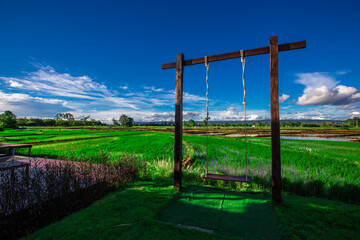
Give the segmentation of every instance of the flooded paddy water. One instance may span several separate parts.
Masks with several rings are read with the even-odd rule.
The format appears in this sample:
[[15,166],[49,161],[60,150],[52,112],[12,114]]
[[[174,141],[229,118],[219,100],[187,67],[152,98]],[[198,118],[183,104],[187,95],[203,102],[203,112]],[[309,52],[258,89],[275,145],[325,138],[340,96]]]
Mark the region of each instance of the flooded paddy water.
[[[284,135],[279,138],[284,139],[305,140],[314,140],[335,141],[352,141],[356,142],[360,141],[360,135],[350,136],[340,136],[332,134],[325,135],[323,134],[306,134],[302,135]],[[234,133],[236,134],[216,133],[210,133],[207,135],[212,136],[219,136],[233,138],[240,138],[245,137],[245,135],[246,134],[240,134]],[[268,138],[272,137],[268,134],[247,134],[246,136],[248,137],[260,137]],[[204,133],[200,133],[202,134],[194,134],[196,135],[201,136],[205,136],[208,134]]]

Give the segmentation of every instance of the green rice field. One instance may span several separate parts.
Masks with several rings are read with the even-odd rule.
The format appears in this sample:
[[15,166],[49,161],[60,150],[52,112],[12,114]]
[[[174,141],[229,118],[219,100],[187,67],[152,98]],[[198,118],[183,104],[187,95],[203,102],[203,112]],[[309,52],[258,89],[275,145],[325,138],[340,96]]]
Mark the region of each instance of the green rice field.
[[[136,129],[130,130],[117,129],[65,128],[33,128],[9,130],[0,133],[0,141],[17,143],[28,142],[33,143],[32,156],[60,159],[71,159],[79,161],[95,161],[104,154],[114,162],[120,157],[129,154],[149,164],[148,167],[154,179],[158,176],[171,177],[174,142],[173,133],[142,131]],[[350,142],[318,141],[312,140],[281,140],[281,151],[283,190],[305,196],[318,196],[348,202],[360,203],[360,143]],[[248,159],[247,172],[245,166],[245,143],[244,138],[231,138],[215,136],[210,136],[208,142],[209,172],[241,175],[248,174],[252,179],[252,184],[247,188],[266,189],[271,189],[271,139],[250,137],[247,142]],[[203,181],[200,176],[205,172],[206,160],[206,136],[184,135],[184,157],[192,157],[195,161],[188,171],[189,180]],[[17,154],[26,156],[26,150],[17,150]],[[234,187],[245,187],[241,184]],[[159,174],[160,170],[166,173]]]

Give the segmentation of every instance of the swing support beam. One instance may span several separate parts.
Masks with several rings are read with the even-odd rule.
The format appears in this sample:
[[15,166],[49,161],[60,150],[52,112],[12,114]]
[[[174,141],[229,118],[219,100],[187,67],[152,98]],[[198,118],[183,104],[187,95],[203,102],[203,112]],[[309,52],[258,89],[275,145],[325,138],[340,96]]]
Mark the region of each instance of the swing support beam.
[[[278,204],[282,203],[281,190],[282,186],[281,179],[280,137],[279,105],[278,92],[278,52],[306,48],[306,41],[301,41],[278,45],[278,36],[269,37],[269,46],[253,49],[245,50],[243,51],[244,57],[266,54],[270,54],[270,66],[271,118],[271,136],[272,158],[272,200]],[[176,62],[168,63],[162,65],[162,69],[176,68],[175,101],[175,138],[174,161],[174,188],[181,190],[182,186],[182,148],[182,135],[183,131],[182,127],[183,117],[183,72],[184,66],[206,63],[204,57],[187,60],[184,60],[184,54],[178,53]],[[211,62],[237,58],[241,57],[240,51],[216,55],[208,56],[207,62]]]

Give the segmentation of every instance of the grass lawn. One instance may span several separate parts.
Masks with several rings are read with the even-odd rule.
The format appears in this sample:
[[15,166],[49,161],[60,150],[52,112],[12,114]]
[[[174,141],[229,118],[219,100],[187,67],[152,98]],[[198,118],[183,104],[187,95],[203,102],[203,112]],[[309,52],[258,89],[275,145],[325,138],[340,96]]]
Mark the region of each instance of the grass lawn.
[[[168,183],[138,182],[132,186],[112,193],[82,211],[77,212],[58,222],[50,225],[30,235],[27,239],[183,239],[313,239],[360,239],[360,207],[317,198],[306,198],[293,195],[284,196],[284,204],[280,207],[276,208],[271,205],[267,194],[234,193],[207,187],[201,187],[185,186],[184,191],[181,195]],[[190,225],[196,225],[215,230],[213,234],[177,226],[174,222]]]

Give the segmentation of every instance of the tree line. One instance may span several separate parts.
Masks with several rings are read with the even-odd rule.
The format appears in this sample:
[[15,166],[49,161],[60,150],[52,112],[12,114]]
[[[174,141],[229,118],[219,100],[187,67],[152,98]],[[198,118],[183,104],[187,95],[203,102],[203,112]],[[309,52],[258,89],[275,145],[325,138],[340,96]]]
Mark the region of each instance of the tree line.
[[[11,111],[4,111],[0,116],[0,130],[3,130],[5,128],[16,128],[20,126],[65,126],[63,127],[70,126],[104,126],[109,125],[102,122],[91,118],[90,115],[81,117],[80,120],[75,119],[74,115],[70,113],[57,113],[54,119],[49,118],[45,119],[37,118],[19,118]],[[120,116],[119,120],[113,119],[113,125],[115,126],[132,127],[134,124],[134,119],[124,114]]]
[[[0,116],[0,129],[9,128],[15,128],[19,126],[103,126],[110,125],[97,120],[93,119],[89,116],[83,116],[78,120],[70,113],[57,113],[54,119],[48,118],[49,119],[31,118],[19,118],[11,111],[4,111]],[[287,121],[289,122],[281,121],[281,127],[350,127],[359,128],[359,117],[353,117],[340,123],[329,121],[324,121],[320,123],[304,123],[297,121],[298,122]],[[183,127],[208,126],[222,127],[241,126],[245,126],[245,123],[208,123],[205,121],[198,123],[191,119],[188,121],[183,121]],[[135,125],[134,119],[124,114],[122,114],[118,119],[112,118],[112,125],[114,126],[131,127]],[[148,126],[174,126],[174,122],[169,122],[153,123],[143,123],[137,125]],[[266,127],[270,125],[265,122],[256,121],[258,122],[251,122],[247,123],[247,126],[260,127]]]

